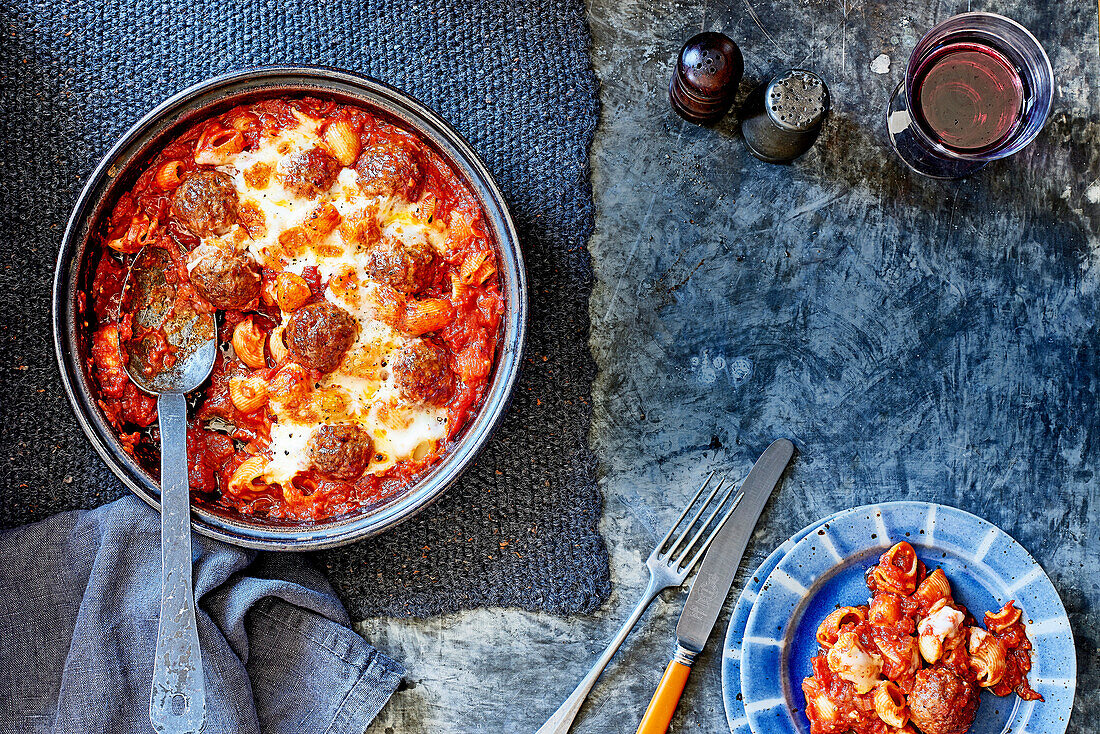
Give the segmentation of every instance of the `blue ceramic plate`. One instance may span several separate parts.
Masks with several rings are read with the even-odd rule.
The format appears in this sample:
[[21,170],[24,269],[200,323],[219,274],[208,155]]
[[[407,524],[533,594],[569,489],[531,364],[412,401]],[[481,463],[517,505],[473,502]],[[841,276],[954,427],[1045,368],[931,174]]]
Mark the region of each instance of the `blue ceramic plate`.
[[819,622],[839,604],[865,603],[869,595],[863,574],[892,543],[909,541],[930,570],[942,566],[952,585],[954,596],[980,619],[984,611],[998,609],[1011,598],[1021,608],[1034,649],[1030,682],[1046,702],[1021,702],[1016,696],[1000,698],[984,691],[972,734],[1063,734],[1068,724],[1076,686],[1076,663],[1071,630],[1061,600],[1041,567],[1016,541],[992,524],[963,511],[941,505],[916,502],[891,502],[844,511],[802,539],[781,559],[762,586],[748,617],[741,650],[740,673],[743,705],[753,734],[809,734],[800,682],[811,673],[810,659],[818,652],[815,635]]
[[773,551],[748,579],[731,616],[725,639],[722,662],[722,685],[724,706],[731,734],[751,734],[741,695],[740,669],[741,647],[746,624],[754,602],[767,577],[784,556],[793,548],[798,541],[836,516],[837,513],[805,527]]

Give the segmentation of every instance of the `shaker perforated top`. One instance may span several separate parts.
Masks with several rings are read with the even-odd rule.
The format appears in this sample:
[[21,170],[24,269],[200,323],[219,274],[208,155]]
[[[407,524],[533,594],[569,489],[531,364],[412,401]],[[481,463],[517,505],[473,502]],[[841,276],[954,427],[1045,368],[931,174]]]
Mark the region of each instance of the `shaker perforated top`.
[[829,94],[825,82],[813,72],[797,68],[780,72],[764,86],[758,87],[748,99],[742,122],[742,132],[746,145],[755,156],[768,163],[784,163],[792,161],[810,149],[818,137],[829,107]]
[[794,132],[807,132],[818,126],[824,117],[828,108],[828,91],[822,79],[812,72],[800,69],[793,69],[775,77],[768,86],[765,93],[765,99],[768,112],[774,123],[784,129]]

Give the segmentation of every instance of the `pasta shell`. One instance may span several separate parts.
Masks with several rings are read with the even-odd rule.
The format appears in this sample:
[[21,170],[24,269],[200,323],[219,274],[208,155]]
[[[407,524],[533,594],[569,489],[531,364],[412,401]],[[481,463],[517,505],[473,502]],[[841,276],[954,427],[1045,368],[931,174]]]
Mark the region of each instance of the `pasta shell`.
[[479,284],[483,284],[497,271],[494,263],[490,261],[485,261],[472,276],[472,282]]
[[1002,632],[1018,622],[1021,616],[1021,611],[1014,606],[1014,601],[1009,601],[997,613],[986,612],[984,616],[986,626],[989,631],[994,632]]
[[243,135],[239,130],[224,127],[216,122],[208,125],[201,135],[196,145],[194,159],[198,165],[223,165],[230,162],[233,157],[243,149],[244,145]]
[[829,668],[839,677],[852,683],[856,693],[861,695],[870,692],[881,678],[882,660],[880,655],[864,648],[857,634],[851,631],[846,631],[841,633],[835,646],[826,655]]
[[417,214],[419,219],[426,222],[431,223],[433,219],[438,206],[438,200],[432,193],[428,193],[418,202],[417,209]]
[[138,252],[145,246],[155,241],[159,232],[159,223],[157,219],[151,219],[148,215],[139,212],[132,217],[129,227],[122,235],[108,241],[107,246],[120,252],[130,254]]
[[876,590],[907,596],[913,593],[917,586],[920,564],[914,549],[909,543],[903,541],[896,544],[881,556],[879,563],[874,567],[873,576]]
[[301,255],[312,245],[312,241],[303,226],[295,226],[287,229],[280,233],[278,237],[278,252],[274,255],[290,259]]
[[425,299],[417,301],[408,301],[401,319],[401,330],[414,335],[418,335],[441,330],[451,322],[454,316],[451,304],[445,299]]
[[880,645],[880,652],[886,660],[884,667],[889,669],[888,678],[895,679],[913,674],[921,667],[920,654],[918,648],[918,638],[914,636],[901,638],[897,644]]
[[354,245],[362,248],[371,246],[379,241],[381,237],[381,232],[377,216],[378,212],[373,208],[365,208],[359,211],[353,212],[343,219],[339,227],[343,240],[350,245]]
[[819,626],[817,632],[817,641],[822,648],[829,649],[835,644],[840,634],[840,630],[843,625],[853,623],[857,624],[865,620],[866,616],[862,609],[855,607],[842,607],[835,610],[826,617]]
[[451,298],[452,302],[460,305],[471,291],[470,287],[457,278],[453,278],[451,282],[452,289]]
[[468,284],[474,283],[474,276],[488,257],[488,253],[483,251],[477,251],[469,254],[463,261],[459,270],[459,277],[463,283]]
[[816,712],[818,718],[827,721],[835,721],[838,716],[838,711],[836,706],[828,697],[824,692],[813,699],[812,704]]
[[918,648],[924,660],[930,664],[933,664],[939,660],[943,653],[943,644],[939,638],[932,635],[920,635],[918,638]]
[[264,354],[264,345],[266,337],[262,331],[255,325],[253,317],[249,316],[238,324],[234,329],[231,342],[235,353],[244,364],[253,369],[261,369],[267,366]]
[[1006,667],[1007,650],[1000,640],[977,627],[971,628],[969,639],[970,667],[975,673],[978,684],[983,687],[992,687],[997,685],[1003,677]]
[[905,726],[908,720],[907,704],[905,695],[895,683],[890,681],[885,681],[878,684],[873,695],[873,702],[876,713],[881,720],[889,726],[900,729]]
[[288,272],[280,272],[276,280],[276,299],[281,310],[285,312],[291,312],[301,307],[312,297],[312,292],[307,282],[299,275]]
[[237,495],[257,490],[253,483],[262,478],[268,461],[266,457],[255,455],[244,461],[234,472],[229,482],[228,493]]
[[952,597],[951,585],[946,576],[941,568],[937,568],[934,572],[925,578],[918,586],[915,595],[925,602],[929,605],[941,599],[946,599],[950,600]]
[[352,122],[346,119],[337,119],[330,123],[326,128],[323,134],[323,139],[330,152],[344,166],[352,166],[360,154],[361,144],[358,132]]
[[309,214],[301,226],[305,232],[307,237],[314,245],[318,244],[332,232],[342,222],[342,217],[336,208],[330,203],[326,202],[322,204]]
[[244,112],[233,117],[231,121],[231,126],[236,130],[244,132],[255,129],[261,125],[259,119],[253,112]]
[[902,618],[901,599],[899,595],[888,593],[880,593],[875,596],[869,608],[868,618],[873,625],[894,625]]
[[180,185],[181,181],[179,173],[183,165],[181,161],[176,160],[163,163],[154,176],[154,183],[161,189],[165,191],[171,191],[175,189]]
[[253,239],[257,239],[263,237],[267,231],[266,216],[261,208],[253,200],[245,200],[240,203],[238,209],[238,221],[247,232],[249,237]]
[[230,397],[235,407],[243,413],[250,414],[255,412],[265,405],[268,401],[267,382],[258,375],[250,375],[246,377],[234,377],[230,379],[229,387]]

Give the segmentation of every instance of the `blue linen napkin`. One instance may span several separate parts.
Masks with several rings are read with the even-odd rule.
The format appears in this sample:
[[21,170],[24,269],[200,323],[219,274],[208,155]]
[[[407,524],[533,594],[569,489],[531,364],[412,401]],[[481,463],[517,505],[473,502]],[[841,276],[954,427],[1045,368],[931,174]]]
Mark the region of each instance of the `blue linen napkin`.
[[[64,513],[43,521],[0,533],[0,732],[137,734],[152,732],[148,708],[158,622],[161,573],[159,515],[133,496],[90,511]],[[326,579],[296,554],[259,553],[234,547],[193,534],[199,636],[205,672],[208,734],[324,734],[362,733],[399,684],[406,670],[380,653],[349,627],[350,620]]]

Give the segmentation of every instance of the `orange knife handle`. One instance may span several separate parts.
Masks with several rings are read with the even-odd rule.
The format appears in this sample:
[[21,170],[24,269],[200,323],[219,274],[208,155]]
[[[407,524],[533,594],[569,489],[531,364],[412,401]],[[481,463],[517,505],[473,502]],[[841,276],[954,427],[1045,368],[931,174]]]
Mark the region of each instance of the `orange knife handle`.
[[636,734],[664,734],[668,728],[687,681],[696,654],[678,646],[675,655],[668,665],[660,682],[639,725]]

